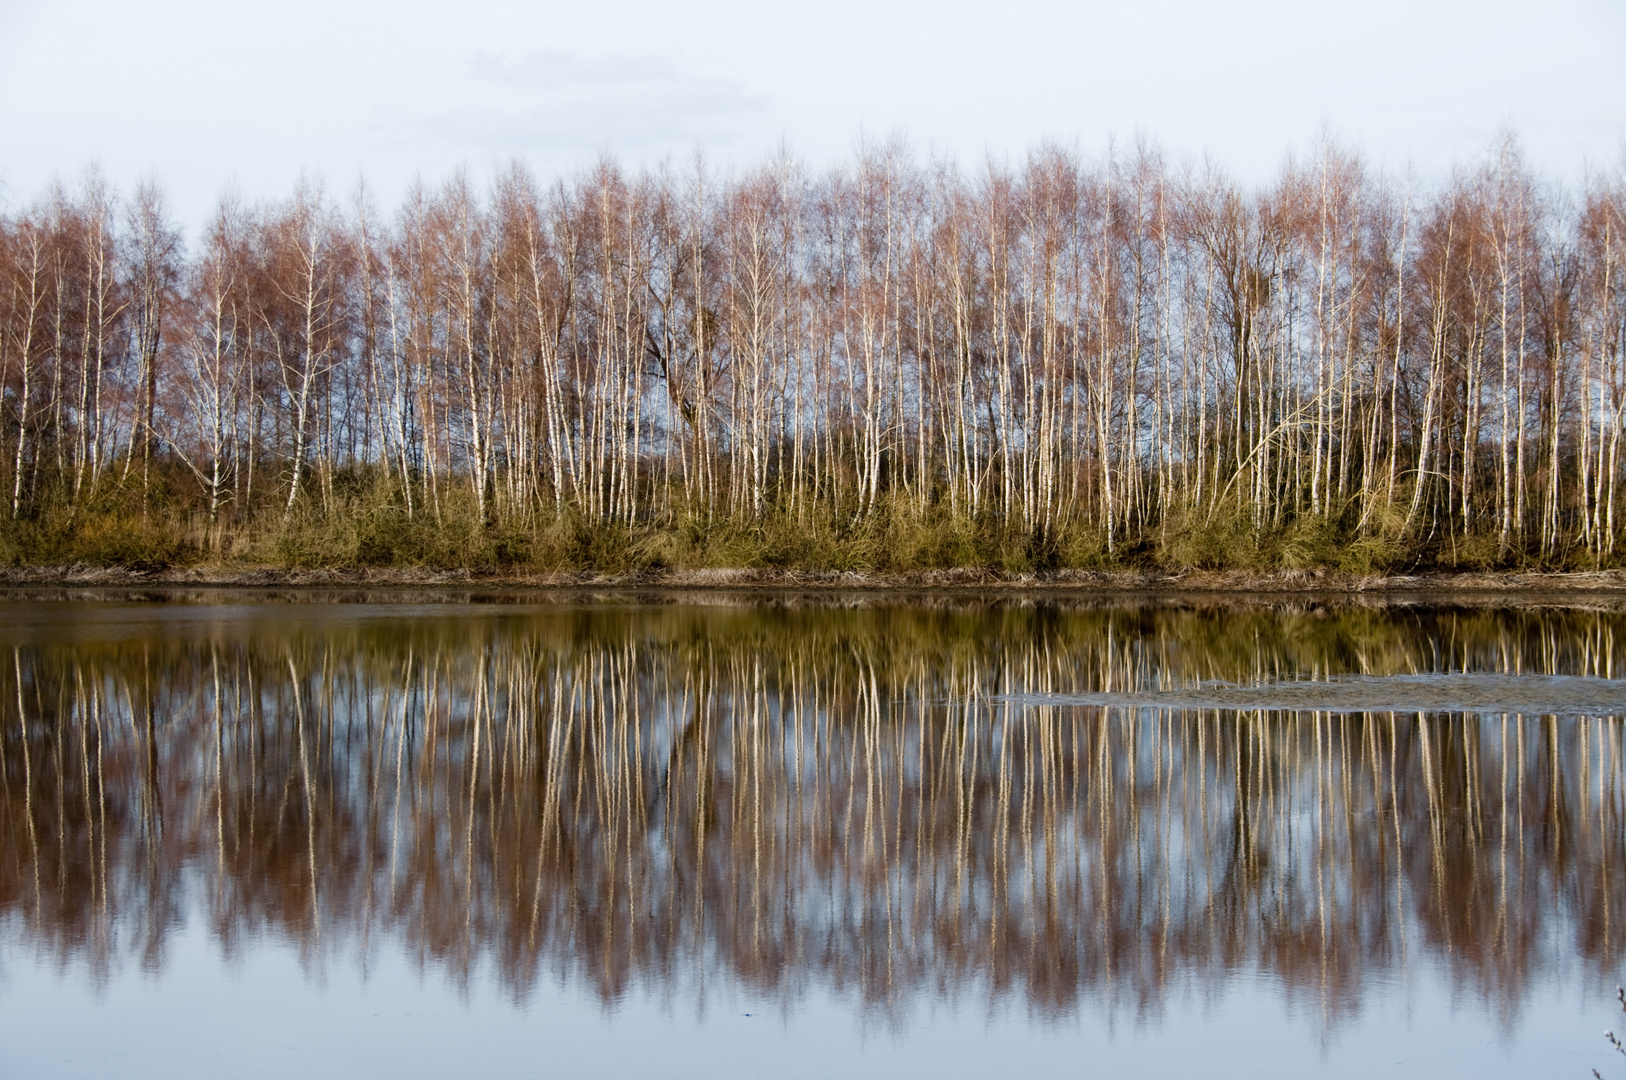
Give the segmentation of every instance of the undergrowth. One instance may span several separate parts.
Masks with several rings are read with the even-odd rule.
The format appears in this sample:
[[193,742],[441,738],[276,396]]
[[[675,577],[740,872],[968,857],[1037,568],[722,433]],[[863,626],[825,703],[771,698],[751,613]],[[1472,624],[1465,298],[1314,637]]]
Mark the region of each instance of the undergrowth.
[[1075,520],[1018,522],[885,494],[869,509],[819,500],[771,507],[759,516],[680,507],[651,519],[594,518],[575,512],[498,516],[488,506],[485,518],[466,487],[444,495],[433,505],[407,506],[396,487],[359,478],[335,479],[291,508],[267,507],[246,520],[223,513],[212,521],[163,489],[113,491],[91,498],[36,499],[27,513],[0,517],[0,563],[15,566],[121,566],[145,570],[198,565],[284,568],[418,568],[430,570],[626,572],[718,568],[875,572],[903,572],[973,568],[1008,573],[1086,570],[1305,572],[1368,575],[1444,570],[1598,569],[1626,565],[1620,556],[1601,561],[1584,549],[1532,553],[1479,533],[1448,538],[1408,532],[1400,512],[1384,508],[1359,521],[1348,512],[1261,521],[1234,511],[1175,507],[1132,532],[1109,535],[1099,523]]

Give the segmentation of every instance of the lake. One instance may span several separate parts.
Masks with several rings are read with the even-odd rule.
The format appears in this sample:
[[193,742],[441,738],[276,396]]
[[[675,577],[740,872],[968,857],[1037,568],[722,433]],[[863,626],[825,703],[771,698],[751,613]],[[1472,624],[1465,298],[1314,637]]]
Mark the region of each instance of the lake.
[[1596,599],[650,593],[10,592],[0,607],[0,1077],[886,1076],[1535,1077],[1626,1076],[1601,1032],[1626,1026],[1614,989],[1626,973],[1626,600]]

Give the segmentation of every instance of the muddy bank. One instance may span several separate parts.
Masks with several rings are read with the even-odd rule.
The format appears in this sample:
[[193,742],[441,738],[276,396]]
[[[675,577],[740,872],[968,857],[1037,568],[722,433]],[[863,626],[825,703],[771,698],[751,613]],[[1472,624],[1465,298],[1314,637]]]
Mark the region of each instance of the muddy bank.
[[471,588],[564,590],[599,589],[748,590],[936,592],[1181,593],[1239,593],[1458,594],[1462,593],[1569,594],[1626,594],[1626,571],[1447,573],[1363,577],[1324,571],[1193,571],[1174,573],[1077,570],[1020,574],[974,568],[897,573],[747,569],[644,570],[622,574],[568,571],[522,572],[390,568],[294,569],[230,566],[148,569],[76,566],[0,568],[0,587],[131,588],[197,587],[210,588]]

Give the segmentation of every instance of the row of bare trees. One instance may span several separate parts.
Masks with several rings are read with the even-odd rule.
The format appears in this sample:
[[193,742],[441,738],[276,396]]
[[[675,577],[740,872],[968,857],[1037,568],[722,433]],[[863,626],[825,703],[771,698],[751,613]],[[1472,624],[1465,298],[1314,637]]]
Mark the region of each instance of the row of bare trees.
[[1031,535],[1088,532],[1110,554],[1150,538],[1226,522],[1259,532],[1320,520],[1353,535],[1514,557],[1608,561],[1620,551],[1626,360],[1626,179],[1617,172],[1571,192],[1539,180],[1510,140],[1442,186],[1403,185],[1332,144],[1286,166],[1274,184],[1252,191],[1211,170],[1174,169],[1147,147],[1090,161],[1048,146],[1015,167],[921,163],[896,144],[864,147],[849,164],[818,175],[788,157],[724,176],[696,167],[630,175],[611,162],[547,186],[516,165],[480,190],[464,175],[414,191],[385,215],[364,192],[339,200],[308,184],[284,202],[250,206],[228,199],[186,249],[153,187],[122,200],[94,177],[0,220],[0,459],[14,520],[155,488],[210,535],[344,510],[363,488],[407,519],[465,517],[489,528],[525,528],[564,518],[651,528],[690,522],[863,522],[885,514],[983,523]]
[[1617,669],[1625,641],[1618,612],[1275,614],[1208,609],[966,612],[689,609],[376,620],[305,619],[298,609],[140,640],[29,643],[6,651],[0,690],[0,925],[59,961],[162,966],[170,931],[198,918],[228,951],[270,928],[299,943],[313,962],[381,946],[418,956],[462,983],[487,968],[522,995],[547,971],[567,972],[611,1000],[642,979],[664,986],[734,980],[789,999],[822,984],[906,1014],[911,997],[989,989],[1061,1011],[1104,996],[1138,1012],[1159,1009],[1176,988],[1262,970],[1335,1023],[1417,950],[1451,969],[1452,979],[1510,1014],[1559,971],[1607,977],[1626,955],[1620,924],[1626,897],[1626,747],[1620,718],[1140,709],[1055,704],[1058,692],[1295,672],[1458,670],[1578,674]]

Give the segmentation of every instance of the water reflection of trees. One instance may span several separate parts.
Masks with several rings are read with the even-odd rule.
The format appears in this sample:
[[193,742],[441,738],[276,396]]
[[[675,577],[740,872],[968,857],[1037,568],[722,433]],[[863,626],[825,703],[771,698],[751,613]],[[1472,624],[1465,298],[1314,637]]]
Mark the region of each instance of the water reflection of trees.
[[1441,960],[1461,984],[1510,1009],[1543,970],[1580,961],[1603,973],[1621,964],[1626,891],[1621,719],[1151,710],[1023,704],[1022,693],[1180,686],[1189,681],[1463,669],[1611,675],[1620,664],[1619,616],[1593,613],[1380,612],[726,611],[670,609],[263,626],[99,644],[39,643],[14,649],[0,678],[0,918],[60,962],[163,964],[166,932],[185,917],[205,917],[225,950],[258,933],[286,934],[313,955],[389,943],[462,980],[487,963],[520,995],[545,971],[565,971],[611,998],[636,980],[681,982],[701,964],[768,992],[794,995],[815,980],[884,1007],[976,983],[1046,1010],[1068,1010],[1086,993],[1155,1009],[1173,982],[1262,969],[1335,1014],[1358,1004],[1364,981],[1420,953]]

